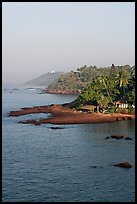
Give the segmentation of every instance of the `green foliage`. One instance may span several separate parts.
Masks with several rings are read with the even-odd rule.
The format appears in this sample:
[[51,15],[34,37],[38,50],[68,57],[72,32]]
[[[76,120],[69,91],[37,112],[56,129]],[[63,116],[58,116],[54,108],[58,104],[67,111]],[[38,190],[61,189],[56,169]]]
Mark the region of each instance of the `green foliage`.
[[134,108],[131,106],[129,106],[128,109],[128,113],[130,114],[134,114],[135,112],[135,108]]
[[120,112],[120,113],[124,114],[128,114],[128,109],[122,109],[121,107]]
[[107,110],[109,113],[119,113],[120,112],[119,109],[114,106],[109,106]]
[[88,67],[86,65],[82,67],[77,69],[76,71],[72,71],[66,74],[62,74],[58,80],[50,85],[48,88],[49,90],[62,91],[81,91],[81,93],[76,100],[75,100],[69,104],[70,108],[75,108],[80,109],[81,105],[81,104],[86,105],[99,105],[99,107],[103,110],[107,109],[108,111],[113,112],[120,112],[120,109],[117,108],[113,106],[113,102],[116,101],[122,100],[130,104],[135,104],[135,66],[131,67],[129,65],[119,66],[115,66],[113,63],[111,67],[107,67],[97,68],[96,66],[92,66]]
[[101,95],[100,99],[97,101],[100,108],[104,109],[103,110],[107,108],[110,101],[109,97],[105,97],[104,95]]
[[[84,90],[85,87],[95,79],[98,77],[103,76],[109,78],[111,73],[113,73],[113,76],[117,74],[120,70],[125,69],[128,74],[131,72],[131,68],[129,65],[121,66],[115,66],[114,64],[110,67],[104,67],[98,68],[95,66],[96,65],[87,67],[86,65],[82,67],[76,69],[76,71],[72,71],[67,73],[62,74],[57,81],[52,83],[48,86],[47,90],[52,91],[79,91],[79,92]],[[106,81],[105,82],[106,84]]]
[[135,74],[134,69],[136,68],[132,68],[130,74],[124,70],[123,72],[123,66],[118,73],[117,74],[117,75],[113,73],[112,77],[107,77],[107,76],[102,74],[102,75],[95,77],[97,78],[92,79],[92,82],[87,85],[80,95],[75,101],[75,108],[78,101],[78,107],[81,103],[85,105],[88,104],[99,105],[100,108],[104,110],[106,109],[110,112],[114,113],[118,113],[122,111],[127,111],[125,110],[120,110],[120,109],[113,106],[113,102],[116,101],[122,100],[126,102],[126,101],[130,104],[135,104]]

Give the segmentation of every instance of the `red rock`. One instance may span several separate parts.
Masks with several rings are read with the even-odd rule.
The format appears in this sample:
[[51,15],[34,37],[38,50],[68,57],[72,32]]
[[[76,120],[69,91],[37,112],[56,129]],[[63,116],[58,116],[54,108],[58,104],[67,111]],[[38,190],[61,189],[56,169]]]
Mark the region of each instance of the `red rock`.
[[115,135],[110,136],[115,139],[120,139],[124,138],[124,136],[119,134]]
[[[56,124],[79,124],[98,123],[104,123],[113,122],[117,119],[116,118],[128,117],[128,115],[118,114],[110,114],[92,113],[85,113],[75,110],[72,109],[66,106],[64,107],[63,105],[59,104],[51,104],[53,105],[45,106],[38,106],[23,108],[20,110],[15,111],[11,111],[9,114],[9,116],[17,116],[35,113],[49,113],[52,115],[49,117],[36,122],[36,125],[47,123]],[[23,121],[19,123],[30,124],[35,124],[35,121],[33,120],[26,120],[28,121]],[[123,136],[119,136],[113,135],[110,137],[118,139],[125,137]],[[130,115],[130,117],[135,118],[135,115]]]
[[36,125],[40,125],[42,124],[38,121],[35,121],[34,124]]
[[128,162],[124,162],[122,163],[114,164],[113,166],[121,167],[126,168],[131,168],[133,166]]

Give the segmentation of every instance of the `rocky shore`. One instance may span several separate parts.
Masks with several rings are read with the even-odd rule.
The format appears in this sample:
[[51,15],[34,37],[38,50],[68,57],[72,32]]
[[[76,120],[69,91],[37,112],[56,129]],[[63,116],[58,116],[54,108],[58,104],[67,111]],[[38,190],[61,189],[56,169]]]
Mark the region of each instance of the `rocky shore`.
[[52,94],[57,94],[70,95],[79,95],[81,92],[81,90],[52,90],[49,89],[45,90],[45,93]]
[[9,112],[8,116],[17,116],[29,114],[42,113],[48,114],[49,112],[51,115],[51,116],[47,118],[39,120],[40,121],[33,120],[19,121],[19,123],[27,124],[31,124],[40,125],[45,123],[58,124],[80,124],[97,123],[101,123],[114,122],[124,120],[130,120],[135,118],[135,115],[123,114],[112,114],[92,113],[86,113],[79,111],[74,110],[62,105],[58,104],[51,104],[53,105],[45,106],[38,106],[22,108],[20,110],[14,111]]

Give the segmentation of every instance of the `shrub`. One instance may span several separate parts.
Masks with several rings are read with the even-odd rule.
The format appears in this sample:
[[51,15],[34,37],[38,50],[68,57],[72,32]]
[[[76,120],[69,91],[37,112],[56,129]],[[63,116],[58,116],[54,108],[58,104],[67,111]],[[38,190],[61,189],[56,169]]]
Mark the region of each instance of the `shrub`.
[[120,109],[120,113],[125,114],[129,113],[128,112],[128,109]]
[[114,106],[109,106],[108,108],[108,112],[113,113],[115,113],[116,109],[116,107]]
[[131,106],[129,106],[128,109],[128,113],[131,114],[135,114],[135,108],[134,108]]

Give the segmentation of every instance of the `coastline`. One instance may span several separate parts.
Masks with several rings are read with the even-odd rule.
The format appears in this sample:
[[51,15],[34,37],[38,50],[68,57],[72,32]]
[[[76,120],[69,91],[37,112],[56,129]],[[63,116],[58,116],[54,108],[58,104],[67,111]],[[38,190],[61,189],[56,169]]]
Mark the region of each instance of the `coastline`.
[[116,113],[111,114],[93,113],[87,113],[71,109],[60,104],[51,104],[53,105],[45,106],[38,106],[22,108],[20,110],[14,111],[10,111],[8,115],[9,116],[17,116],[29,114],[42,113],[48,114],[49,112],[51,115],[51,116],[47,118],[39,120],[40,121],[32,120],[19,121],[19,123],[27,124],[31,124],[40,125],[45,123],[56,124],[81,124],[98,123],[102,123],[115,122],[123,120],[130,120],[135,118],[135,115],[126,114]]
[[51,90],[47,89],[47,91],[46,89],[44,93],[51,94],[56,94],[69,95],[77,95],[81,94],[81,90],[71,90],[73,91],[69,90],[64,91],[62,90],[58,90],[60,91],[55,90]]

